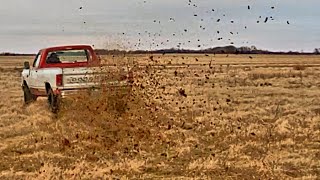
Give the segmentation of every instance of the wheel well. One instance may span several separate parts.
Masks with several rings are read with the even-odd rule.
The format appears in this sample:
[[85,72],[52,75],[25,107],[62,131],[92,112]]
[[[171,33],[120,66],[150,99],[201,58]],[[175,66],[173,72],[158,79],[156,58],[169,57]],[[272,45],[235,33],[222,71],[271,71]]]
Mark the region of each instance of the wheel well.
[[48,94],[48,92],[51,88],[51,86],[47,81],[45,84],[46,91]]

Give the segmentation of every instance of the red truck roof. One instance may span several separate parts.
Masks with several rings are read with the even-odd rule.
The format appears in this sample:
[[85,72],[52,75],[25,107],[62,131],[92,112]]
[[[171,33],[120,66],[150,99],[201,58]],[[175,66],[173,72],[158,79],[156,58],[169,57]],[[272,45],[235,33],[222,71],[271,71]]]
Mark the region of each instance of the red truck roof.
[[89,45],[67,45],[65,46],[58,46],[45,48],[40,50],[41,51],[54,51],[63,50],[67,50],[71,49],[69,50],[76,49],[74,50],[79,49],[94,49]]
[[[100,60],[99,59],[95,53],[93,49],[90,45],[68,45],[66,46],[61,46],[51,47],[45,48],[40,50],[41,56],[40,64],[39,68],[62,67],[60,68],[74,67],[78,67],[95,66],[100,64]],[[46,62],[47,54],[53,51],[70,50],[81,50],[83,49],[87,50],[90,52],[91,56],[92,59],[88,62],[67,63],[48,64]]]

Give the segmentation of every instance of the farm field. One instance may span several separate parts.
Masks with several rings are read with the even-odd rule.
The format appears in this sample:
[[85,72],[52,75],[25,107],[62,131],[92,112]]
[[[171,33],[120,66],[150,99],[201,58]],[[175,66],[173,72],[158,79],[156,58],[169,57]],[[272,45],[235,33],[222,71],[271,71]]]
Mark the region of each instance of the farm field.
[[20,72],[25,60],[32,62],[32,57],[0,57],[0,179],[88,179],[107,178],[130,179],[152,178],[247,179],[290,179],[294,178],[317,179],[320,175],[320,56],[280,55],[236,55],[172,54],[156,55],[119,55],[102,57],[105,63],[111,65],[129,64],[135,68],[136,86],[124,107],[117,107],[117,98],[102,94],[92,96],[84,94],[75,97],[56,115],[48,111],[46,99],[41,98],[26,107],[23,103],[23,95],[20,84]]

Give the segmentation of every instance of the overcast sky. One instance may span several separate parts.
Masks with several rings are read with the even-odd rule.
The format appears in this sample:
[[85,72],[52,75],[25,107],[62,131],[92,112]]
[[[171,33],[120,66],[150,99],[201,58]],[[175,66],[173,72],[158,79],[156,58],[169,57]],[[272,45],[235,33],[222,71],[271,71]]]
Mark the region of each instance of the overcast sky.
[[[91,44],[98,48],[105,48],[112,49],[116,48],[129,49],[155,49],[176,47],[197,49],[234,44],[236,46],[249,46],[254,45],[261,49],[280,50],[312,51],[316,47],[320,47],[320,21],[319,0],[198,0],[192,0],[189,6],[189,0],[53,0],[12,0],[0,2],[0,52],[22,52],[33,53],[42,47],[70,44]],[[267,16],[269,21],[264,23]]]

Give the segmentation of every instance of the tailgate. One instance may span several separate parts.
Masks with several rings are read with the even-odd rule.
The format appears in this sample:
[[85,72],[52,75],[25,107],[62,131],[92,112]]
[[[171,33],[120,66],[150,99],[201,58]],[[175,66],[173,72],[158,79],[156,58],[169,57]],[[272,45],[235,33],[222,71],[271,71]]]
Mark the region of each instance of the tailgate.
[[62,70],[63,76],[63,87],[66,89],[89,88],[96,87],[100,87],[101,85],[120,86],[124,86],[128,85],[128,69],[126,68],[122,68],[109,66],[107,67],[87,67],[69,68],[65,68]]

